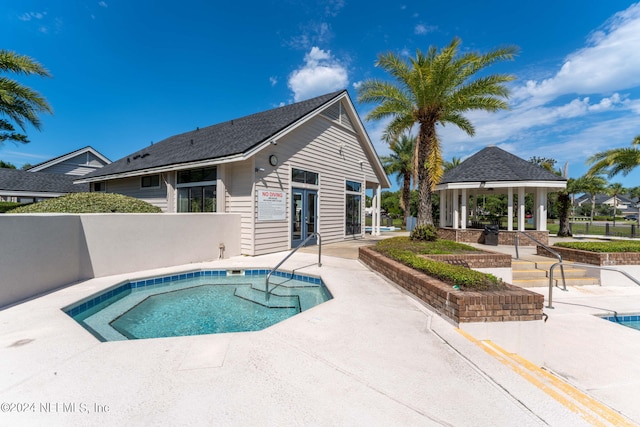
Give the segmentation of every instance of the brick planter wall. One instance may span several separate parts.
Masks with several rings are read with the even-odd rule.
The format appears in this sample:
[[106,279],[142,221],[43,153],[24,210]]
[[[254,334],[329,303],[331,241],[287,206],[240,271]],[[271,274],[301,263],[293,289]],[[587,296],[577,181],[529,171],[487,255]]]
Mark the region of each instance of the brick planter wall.
[[461,260],[466,262],[470,268],[511,268],[511,263],[512,259],[511,255],[487,251],[482,252],[484,253],[472,254],[454,254],[432,255],[422,255],[423,257],[437,261],[445,262],[448,260]]
[[[484,230],[480,229],[466,229],[440,228],[438,230],[438,237],[442,239],[465,243],[484,243]],[[498,244],[503,245],[514,245],[514,236],[519,232],[515,231],[499,230],[498,235]],[[527,230],[526,232],[544,244],[548,244],[549,231],[545,231]],[[536,246],[537,244],[523,235],[519,235],[519,246]]]
[[544,296],[508,284],[508,289],[499,291],[466,291],[456,290],[451,286],[427,275],[388,258],[367,247],[360,247],[359,252],[359,259],[371,269],[383,275],[431,306],[434,310],[450,319],[456,323],[518,321],[526,321],[541,320],[543,313]]
[[[601,266],[628,265],[640,265],[640,253],[636,252],[626,252],[614,253],[616,252],[603,253],[593,252],[567,248],[553,246],[553,250],[557,252],[561,255],[563,260],[596,265]],[[555,258],[557,257],[540,246],[537,246],[537,254],[540,255]]]

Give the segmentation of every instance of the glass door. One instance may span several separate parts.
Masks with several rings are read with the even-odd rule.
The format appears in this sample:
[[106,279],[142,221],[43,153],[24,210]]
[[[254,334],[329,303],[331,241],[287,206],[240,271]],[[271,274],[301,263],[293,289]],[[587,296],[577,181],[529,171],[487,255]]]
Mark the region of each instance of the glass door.
[[[292,189],[292,214],[291,218],[292,230],[292,248],[295,248],[307,238],[317,232],[317,190],[296,189]],[[317,243],[317,238],[315,237],[307,241],[307,245],[313,245]]]

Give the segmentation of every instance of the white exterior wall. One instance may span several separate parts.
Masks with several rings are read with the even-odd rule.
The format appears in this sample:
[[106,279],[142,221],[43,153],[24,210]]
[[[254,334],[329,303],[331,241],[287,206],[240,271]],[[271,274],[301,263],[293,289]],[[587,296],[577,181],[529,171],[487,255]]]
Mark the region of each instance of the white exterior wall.
[[[285,191],[287,195],[287,220],[281,221],[255,222],[255,249],[251,255],[258,255],[271,252],[290,249],[291,231],[290,225],[292,187],[318,189],[318,230],[321,234],[323,243],[342,241],[345,237],[345,180],[359,181],[362,185],[362,197],[363,233],[364,231],[364,190],[367,182],[379,182],[375,174],[356,134],[346,126],[342,126],[320,115],[313,118],[278,140],[276,145],[272,145],[255,155],[255,165],[250,169],[265,168],[264,172],[256,172],[256,189],[273,189]],[[291,172],[293,168],[319,173],[319,186],[317,187],[291,182]],[[268,158],[272,154],[278,156],[279,164],[275,167],[270,166]],[[253,191],[254,217],[257,218],[257,192]]]
[[117,179],[106,181],[106,192],[111,193],[116,193],[140,199],[161,208],[163,212],[172,212],[176,209],[168,210],[169,198],[173,198],[173,191],[168,192],[166,182],[174,182],[172,176],[176,174],[174,172],[160,174],[160,188],[141,188],[141,176]]
[[240,215],[207,213],[209,214],[91,214],[73,215],[51,214],[0,215],[0,308],[86,279],[219,259],[219,243],[225,244],[224,258],[240,255],[240,241],[237,231],[240,227]]
[[[253,184],[254,174],[254,164],[253,160],[249,160],[242,162],[232,163],[224,165],[225,170],[224,175],[225,182],[224,189],[225,204],[227,213],[233,213],[241,215],[240,237],[241,241],[242,254],[249,255],[254,255],[254,232],[253,227],[254,221],[254,217],[253,213],[255,209]],[[219,192],[217,197],[224,197]]]

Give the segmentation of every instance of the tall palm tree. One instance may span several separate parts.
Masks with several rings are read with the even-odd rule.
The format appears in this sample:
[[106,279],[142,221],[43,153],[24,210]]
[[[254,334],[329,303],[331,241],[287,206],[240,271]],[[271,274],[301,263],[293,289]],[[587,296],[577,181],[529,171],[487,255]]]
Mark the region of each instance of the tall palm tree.
[[40,130],[41,123],[38,114],[43,113],[51,113],[52,109],[45,99],[37,92],[2,74],[9,72],[21,75],[38,75],[44,77],[51,77],[48,71],[41,65],[30,57],[18,54],[12,51],[0,50],[0,144],[7,140],[15,142],[26,143],[30,142],[25,134],[17,132],[14,123],[24,132],[27,123]]
[[404,134],[399,137],[391,137],[387,132],[383,138],[390,142],[390,147],[392,151],[391,155],[382,157],[381,160],[386,173],[390,175],[396,173],[398,183],[402,183],[402,194],[400,198],[400,206],[404,213],[403,220],[403,225],[406,225],[406,217],[409,216],[411,183],[413,172],[413,155],[415,148],[415,136]]
[[617,197],[622,194],[626,193],[627,189],[623,187],[621,183],[610,183],[606,188],[606,193],[613,197],[613,226],[615,227],[616,222],[617,204]]
[[430,47],[426,54],[417,49],[415,58],[407,60],[391,52],[378,55],[377,66],[388,72],[396,81],[390,82],[373,79],[363,82],[359,88],[358,99],[362,103],[375,102],[379,104],[367,116],[367,120],[391,119],[388,129],[393,133],[398,134],[418,123],[419,130],[414,157],[414,166],[417,170],[419,197],[417,225],[433,224],[432,205],[432,192],[443,174],[441,146],[436,133],[436,125],[453,124],[471,136],[475,134],[475,127],[463,114],[473,110],[482,110],[492,112],[509,108],[506,99],[509,93],[506,83],[514,80],[513,76],[504,74],[476,75],[482,70],[498,61],[511,60],[517,52],[517,47],[499,48],[484,54],[459,51],[460,39],[454,38],[450,44],[439,51],[435,46]]
[[587,159],[587,163],[592,165],[587,174],[593,175],[601,173],[605,173],[611,178],[621,172],[625,176],[635,168],[640,165],[640,134],[633,139],[630,148],[616,148],[597,153]]

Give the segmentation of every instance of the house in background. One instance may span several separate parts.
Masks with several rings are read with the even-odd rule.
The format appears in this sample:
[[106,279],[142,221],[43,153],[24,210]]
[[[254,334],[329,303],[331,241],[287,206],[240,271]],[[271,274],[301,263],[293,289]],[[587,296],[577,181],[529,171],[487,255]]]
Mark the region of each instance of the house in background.
[[86,147],[33,166],[26,170],[0,169],[0,201],[4,201],[24,203],[30,203],[64,195],[73,192],[88,192],[90,187],[86,184],[74,184],[74,180],[78,177],[94,171],[110,163],[109,159],[91,147]]
[[391,187],[388,178],[347,92],[339,91],[304,101],[173,136],[133,153],[81,178],[75,182],[91,184],[91,190],[119,193],[141,199],[160,207],[164,212],[213,212],[238,213],[242,215],[241,236],[242,254],[257,255],[286,250],[297,246],[309,237],[315,243],[314,233],[320,233],[323,242],[329,243],[364,237],[365,191],[370,188],[374,194],[373,234],[380,234],[380,189]]
[[57,157],[30,167],[27,171],[32,172],[44,172],[77,176],[83,176],[107,165],[111,163],[109,159],[90,146],[83,148]]
[[[617,195],[614,201],[614,197],[606,194],[595,194],[595,206],[607,205],[611,208],[609,213],[613,212],[614,203],[617,210],[621,215],[638,215],[638,203],[633,201],[631,197],[623,195]],[[586,206],[591,208],[591,196],[588,194],[584,194],[576,198],[574,202],[575,206],[580,207]]]
[[61,174],[41,172],[32,173],[27,171],[12,169],[0,168],[0,201],[16,202],[21,203],[30,203],[50,198],[59,197],[69,193],[90,191],[88,184],[75,184],[74,181],[77,177]]

